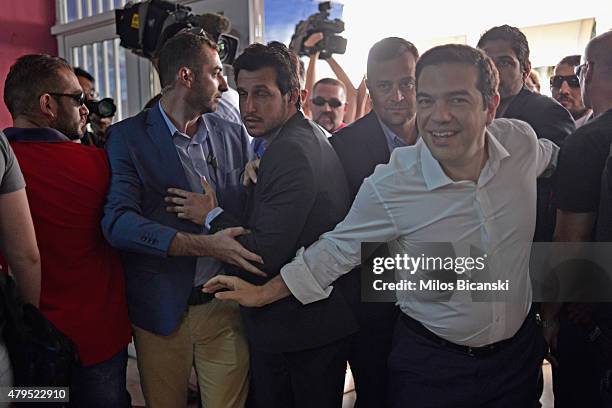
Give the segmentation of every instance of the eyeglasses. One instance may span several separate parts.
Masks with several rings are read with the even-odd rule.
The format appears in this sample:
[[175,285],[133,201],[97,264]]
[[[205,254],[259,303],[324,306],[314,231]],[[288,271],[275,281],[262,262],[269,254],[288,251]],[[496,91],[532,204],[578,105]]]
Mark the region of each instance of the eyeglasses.
[[332,98],[328,100],[322,97],[318,96],[319,97],[312,98],[311,101],[314,105],[318,106],[322,106],[326,104],[326,103],[332,108],[337,108],[341,106],[342,106],[343,102],[336,98]]
[[555,75],[550,78],[550,84],[551,88],[561,88],[563,82],[567,82],[568,86],[572,88],[580,88],[580,83],[579,79],[577,75],[569,75],[565,76],[559,75]]
[[586,67],[587,63],[588,62],[585,62],[575,67],[574,70],[576,76],[580,77],[584,68]]
[[77,103],[79,107],[85,104],[86,100],[86,96],[83,92],[77,93],[79,94],[74,94],[58,93],[48,92],[49,95],[57,97],[68,97],[72,99]]

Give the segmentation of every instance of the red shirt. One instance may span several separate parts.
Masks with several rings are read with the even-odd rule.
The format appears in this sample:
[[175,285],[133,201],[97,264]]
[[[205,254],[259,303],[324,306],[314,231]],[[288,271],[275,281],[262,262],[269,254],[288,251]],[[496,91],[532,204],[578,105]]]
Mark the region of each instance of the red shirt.
[[124,275],[118,254],[103,237],[100,225],[104,203],[110,180],[110,171],[105,152],[101,149],[83,146],[69,141],[60,133],[52,129],[24,129],[8,128],[5,132],[16,155],[26,181],[26,189],[41,258],[42,280],[40,310],[56,327],[76,343],[82,363],[86,366],[105,361],[123,349],[131,341],[131,330],[127,313]]

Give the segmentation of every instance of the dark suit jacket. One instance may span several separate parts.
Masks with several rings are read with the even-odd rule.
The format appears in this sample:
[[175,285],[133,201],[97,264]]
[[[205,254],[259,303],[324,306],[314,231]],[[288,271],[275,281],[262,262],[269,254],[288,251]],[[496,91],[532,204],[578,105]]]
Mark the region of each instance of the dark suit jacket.
[[[355,198],[364,179],[372,174],[377,165],[389,163],[390,153],[387,141],[377,116],[373,110],[365,116],[348,126],[333,134],[330,141],[343,165],[348,183],[352,203]],[[358,302],[355,308],[360,327],[375,331],[390,330],[393,326],[398,309],[393,303],[368,303]],[[351,299],[355,298],[360,299],[361,277],[361,268],[357,267],[352,273],[352,282],[348,286],[357,292],[352,294]]]
[[[513,99],[503,114],[499,111],[497,117],[518,119],[526,122],[532,126],[538,138],[545,138],[550,140],[561,147],[565,138],[575,130],[575,124],[571,115],[565,108],[552,98],[532,92],[524,87]],[[556,209],[554,204],[553,189],[554,183],[553,179],[538,179],[537,190],[538,196],[536,226],[534,241],[542,241],[547,242],[551,241],[554,230]]]
[[387,141],[378,119],[373,110],[367,115],[348,126],[345,127],[332,135],[330,141],[342,163],[348,183],[351,202],[353,201],[364,179],[372,174],[376,165],[381,164],[388,163],[390,157],[390,153]]
[[[242,220],[226,210],[211,223],[212,232],[232,226],[245,225],[252,233],[238,237],[242,245],[261,256],[264,261],[263,269],[268,275],[267,280],[239,271],[240,276],[254,283],[260,284],[280,273],[280,267],[291,261],[300,247],[307,247],[323,233],[333,229],[345,216],[349,207],[349,199],[342,167],[333,149],[319,127],[298,112],[288,120],[268,148],[260,163],[257,183],[249,192],[246,217]],[[287,352],[308,349],[331,343],[356,331],[357,327],[348,301],[343,293],[342,282],[338,282],[328,299],[306,305],[302,304],[292,296],[261,308],[242,308],[244,325],[251,345],[262,350],[273,352]]]
[[[130,320],[137,326],[157,334],[168,335],[176,329],[186,309],[189,295],[193,285],[197,257],[167,257],[167,250],[177,231],[200,234],[203,228],[189,221],[179,219],[176,214],[167,212],[164,200],[168,188],[173,187],[191,191],[169,130],[159,110],[159,105],[110,127],[106,146],[111,170],[111,183],[106,202],[102,222],[103,233],[112,246],[120,249],[126,277],[126,287]],[[246,196],[240,180],[240,175],[247,161],[253,157],[247,135],[242,126],[224,120],[214,115],[204,115],[213,150],[219,160],[218,199],[229,208],[244,208]]]

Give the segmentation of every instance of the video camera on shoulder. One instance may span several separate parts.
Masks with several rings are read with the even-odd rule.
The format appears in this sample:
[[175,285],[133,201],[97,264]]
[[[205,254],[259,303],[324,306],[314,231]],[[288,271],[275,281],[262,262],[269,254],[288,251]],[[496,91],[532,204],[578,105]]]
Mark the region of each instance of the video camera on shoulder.
[[[289,47],[301,56],[307,56],[319,51],[319,59],[327,59],[333,54],[343,54],[346,52],[347,40],[341,36],[337,35],[343,32],[345,28],[343,20],[338,19],[330,20],[331,1],[319,3],[319,12],[310,16],[305,20],[300,21],[296,26],[295,32],[292,37]],[[314,47],[305,47],[304,43],[309,36],[320,31],[323,35],[323,39]]]
[[[238,38],[223,32],[221,28],[213,30],[209,27],[203,27],[201,16],[192,14],[189,7],[165,0],[147,0],[139,3],[128,2],[124,8],[115,10],[116,24],[116,32],[120,38],[120,45],[130,50],[136,54],[150,60],[154,58],[164,42],[177,33],[184,29],[199,27],[204,29],[218,45],[219,54],[222,64],[232,64],[236,55],[239,42]],[[229,19],[227,24],[229,32]]]

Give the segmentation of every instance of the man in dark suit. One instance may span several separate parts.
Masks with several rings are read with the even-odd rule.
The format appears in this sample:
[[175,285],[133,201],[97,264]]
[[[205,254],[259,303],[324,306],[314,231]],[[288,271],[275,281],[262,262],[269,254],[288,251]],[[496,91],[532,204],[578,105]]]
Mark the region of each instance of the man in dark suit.
[[[500,80],[499,91],[501,99],[496,115],[497,118],[510,118],[524,120],[534,129],[538,138],[546,138],[561,147],[565,138],[575,131],[575,123],[570,113],[561,105],[552,98],[532,92],[525,85],[525,81],[531,70],[531,64],[529,60],[529,46],[526,36],[517,28],[506,25],[493,27],[482,35],[476,46],[486,52],[494,61],[498,70]],[[555,224],[555,207],[552,199],[553,189],[553,181],[549,178],[537,180],[538,194],[536,228],[533,241],[551,242]]]
[[[306,119],[300,109],[297,57],[281,43],[271,43],[266,46],[253,43],[234,63],[242,119],[251,136],[267,140],[267,150],[261,160],[257,184],[250,187],[246,216],[242,219],[226,209],[211,211],[207,220],[214,231],[231,226],[244,225],[251,233],[238,238],[240,243],[263,258],[263,269],[267,274],[266,279],[240,272],[236,272],[251,282],[261,284],[278,275],[281,267],[292,259],[296,250],[313,242],[324,232],[329,230],[346,215],[350,202],[342,166],[324,133],[315,123]],[[337,407],[341,405],[348,347],[347,337],[358,329],[347,297],[349,280],[337,284],[329,299],[303,307],[294,297],[263,308],[242,308],[242,315],[250,345],[253,401],[256,407],[274,408],[303,407]]]
[[[200,286],[209,278],[223,271],[223,265],[210,257],[240,264],[256,271],[242,256],[259,261],[230,237],[243,230],[229,230],[211,237],[203,226],[204,218],[192,212],[194,202],[210,199],[214,187],[220,202],[228,208],[242,208],[244,201],[239,175],[246,162],[252,157],[247,135],[241,126],[206,113],[214,111],[222,94],[227,88],[216,46],[206,35],[184,33],[171,38],[160,52],[160,79],[164,89],[163,96],[154,107],[111,127],[106,145],[112,174],[102,225],[104,234],[110,243],[121,250],[126,277],[128,307],[133,329],[143,393],[148,407],[177,407],[186,405],[189,377],[194,363],[197,370],[203,405],[209,407],[243,407],[248,389],[248,350],[236,304],[223,304],[201,293]],[[234,249],[218,251],[223,242]]]
[[[373,110],[363,118],[335,133],[330,140],[343,165],[347,179],[352,203],[365,177],[371,176],[377,164],[386,164],[389,160],[391,151],[397,147],[412,145],[416,141],[414,76],[418,52],[415,46],[406,40],[391,36],[376,43],[369,52],[367,66],[367,84],[373,104]],[[387,359],[390,350],[394,324],[399,310],[393,303],[361,303],[355,308],[361,330],[352,337],[349,361],[355,381],[357,397],[356,407],[373,407],[384,406],[386,393],[380,391],[386,389],[388,376]],[[353,271],[355,275],[359,277],[359,271]],[[359,290],[360,284],[355,286]]]

